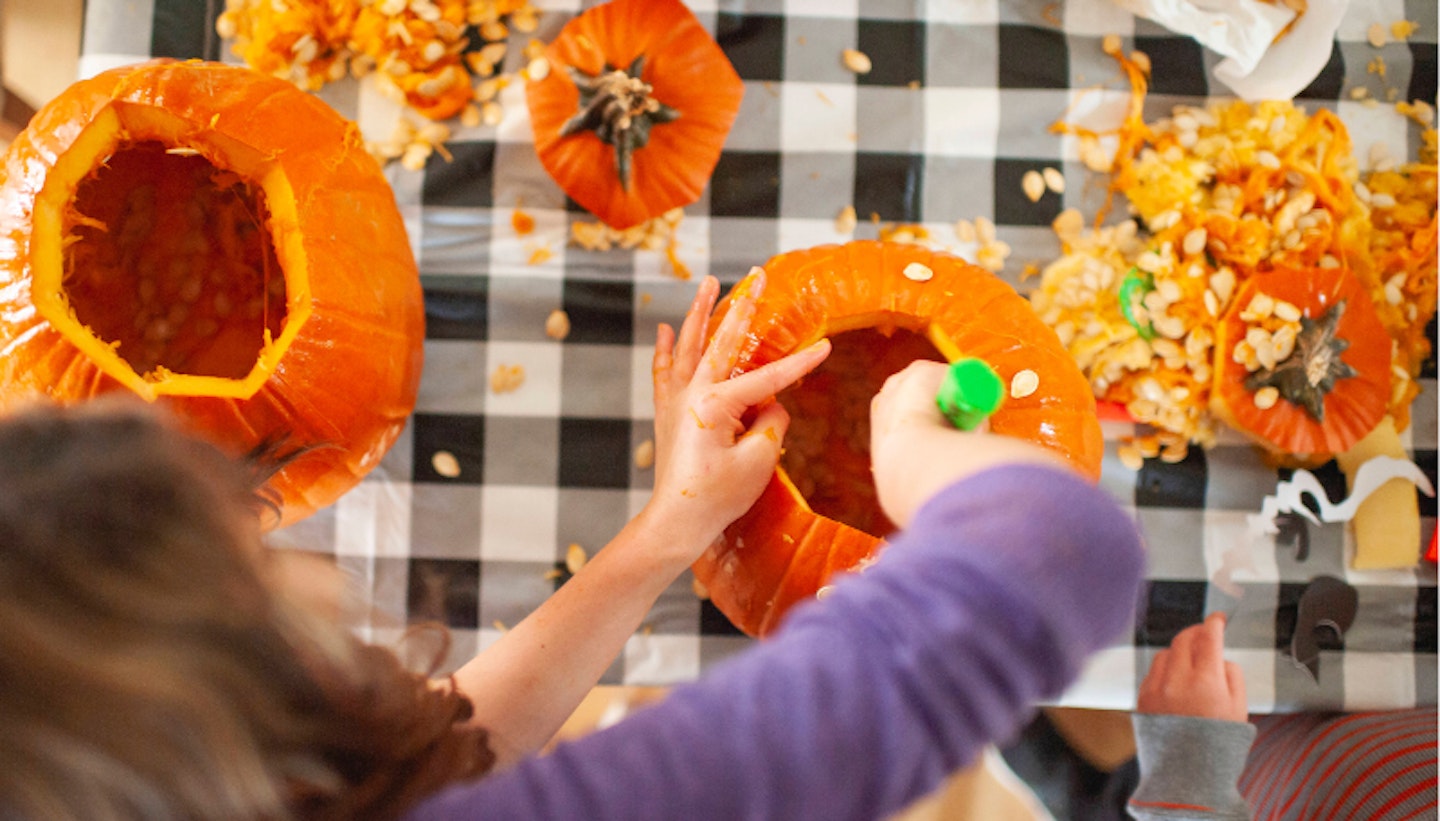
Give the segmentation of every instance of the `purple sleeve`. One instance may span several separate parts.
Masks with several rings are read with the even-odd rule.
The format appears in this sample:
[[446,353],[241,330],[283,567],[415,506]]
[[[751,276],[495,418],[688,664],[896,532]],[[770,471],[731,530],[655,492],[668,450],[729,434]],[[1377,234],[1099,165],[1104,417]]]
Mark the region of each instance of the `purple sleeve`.
[[619,724],[471,785],[453,788],[414,811],[411,819],[487,818],[624,819],[667,817],[691,819],[872,819],[885,816],[934,788],[944,776],[973,759],[986,743],[1007,738],[1019,729],[1037,699],[1056,695],[1077,675],[1083,660],[1130,625],[1140,581],[1143,556],[1132,520],[1100,490],[1069,474],[1047,468],[1014,466],[992,470],[951,486],[928,502],[870,570],[837,583],[833,594],[793,610],[780,632]]

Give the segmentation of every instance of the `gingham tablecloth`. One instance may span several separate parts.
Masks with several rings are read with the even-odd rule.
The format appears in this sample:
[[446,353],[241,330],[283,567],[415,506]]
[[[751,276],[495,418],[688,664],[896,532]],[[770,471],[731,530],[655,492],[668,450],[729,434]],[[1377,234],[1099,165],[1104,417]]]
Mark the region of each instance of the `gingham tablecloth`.
[[[655,252],[588,252],[564,246],[568,223],[588,219],[550,180],[534,155],[521,85],[503,92],[505,117],[498,127],[459,128],[448,147],[454,159],[432,158],[423,172],[387,169],[420,262],[428,321],[425,373],[413,422],[378,470],[330,509],[275,536],[276,544],[332,552],[352,574],[371,609],[362,631],[378,641],[394,641],[413,621],[440,620],[452,630],[451,667],[525,616],[562,582],[567,545],[599,549],[643,503],[653,476],[633,466],[632,450],[651,435],[649,358],[657,322],[678,322],[693,292]],[[963,254],[952,228],[958,218],[990,217],[1014,250],[1005,274],[1018,288],[1022,265],[1054,259],[1060,249],[1048,223],[1067,205],[1094,214],[1104,186],[1078,162],[1075,143],[1046,130],[1063,112],[1118,113],[1127,93],[1100,40],[1112,32],[1151,57],[1154,76],[1147,117],[1228,92],[1210,76],[1217,59],[1190,40],[1130,15],[1106,0],[1001,3],[978,0],[711,0],[691,4],[747,83],[744,103],[709,187],[681,223],[679,256],[697,276],[712,272],[728,284],[778,251],[838,240],[833,218],[848,203],[861,215],[860,239],[877,235],[865,216],[923,225]],[[1113,441],[1129,429],[1110,426],[1102,483],[1138,519],[1151,548],[1149,580],[1127,641],[1098,654],[1062,704],[1128,709],[1150,658],[1179,631],[1213,609],[1229,612],[1228,655],[1245,669],[1252,709],[1384,708],[1436,703],[1436,568],[1360,573],[1348,569],[1349,538],[1343,525],[1303,525],[1310,547],[1303,560],[1293,544],[1261,544],[1231,588],[1211,583],[1226,550],[1244,542],[1246,521],[1281,477],[1236,438],[1171,465],[1154,458],[1134,472],[1115,459]],[[1299,97],[1307,107],[1337,109],[1360,151],[1381,140],[1398,156],[1414,157],[1420,133],[1388,107],[1353,101],[1351,89],[1436,103],[1436,2],[1352,2],[1325,69]],[[220,0],[90,0],[86,14],[82,74],[153,55],[234,60],[213,32]],[[689,680],[750,642],[692,591],[688,573],[667,590],[604,678],[606,683],[665,684]],[[1358,593],[1359,615],[1342,640],[1322,639],[1318,678],[1289,657],[1299,598],[1311,580],[1326,574],[1346,580]],[[354,81],[329,86],[321,95],[375,137],[388,136],[388,105]],[[1414,458],[1435,481],[1437,427],[1433,358],[1407,436]],[[1025,171],[1061,167],[1070,185],[1032,204],[1021,191]],[[1367,27],[1403,18],[1420,24],[1408,43],[1367,44]],[[547,42],[581,5],[573,0],[545,0],[539,37]],[[521,389],[500,396],[488,390],[489,373],[500,363],[525,367]],[[562,343],[545,337],[545,318],[556,307],[568,311],[574,330]],[[870,54],[874,71],[857,78],[839,62],[843,47]],[[536,233],[518,238],[509,219],[518,203],[536,220]],[[446,479],[431,464],[437,450],[456,456],[461,474]],[[1344,479],[1332,463],[1317,471],[1335,499],[1344,495]],[[1424,534],[1435,530],[1435,500],[1421,497]],[[540,245],[555,255],[540,265],[527,264]],[[1366,69],[1377,55],[1386,61],[1383,77]],[[521,66],[517,45],[504,68]]]

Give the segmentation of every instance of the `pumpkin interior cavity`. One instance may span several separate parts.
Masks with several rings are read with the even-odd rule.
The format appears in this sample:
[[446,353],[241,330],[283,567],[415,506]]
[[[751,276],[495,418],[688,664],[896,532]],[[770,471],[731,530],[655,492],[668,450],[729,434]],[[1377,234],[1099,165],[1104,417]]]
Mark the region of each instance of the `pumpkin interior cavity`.
[[869,416],[870,402],[888,377],[918,359],[947,360],[925,334],[888,324],[881,327],[866,327],[828,335],[833,348],[826,361],[801,381],[776,397],[792,416],[780,464],[812,510],[818,514],[882,538],[896,529],[879,506],[871,472]]
[[233,172],[222,170],[194,152],[170,149],[158,141],[122,142],[105,162],[79,183],[66,214],[63,289],[77,320],[108,344],[140,375],[162,369],[177,374],[242,379],[251,371],[268,339],[279,338],[286,316],[286,284],[267,226],[270,215],[264,191]]

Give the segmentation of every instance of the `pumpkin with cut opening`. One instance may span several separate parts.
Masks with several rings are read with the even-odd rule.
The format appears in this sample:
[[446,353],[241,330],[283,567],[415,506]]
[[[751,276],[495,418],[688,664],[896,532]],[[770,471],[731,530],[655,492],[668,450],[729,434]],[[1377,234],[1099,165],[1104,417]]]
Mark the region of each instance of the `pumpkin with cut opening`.
[[[895,528],[879,507],[869,467],[869,401],[889,376],[918,358],[952,362],[963,356],[984,360],[1011,390],[989,421],[991,432],[1028,439],[1052,450],[1085,475],[1098,479],[1103,445],[1093,394],[1069,354],[1018,293],[1002,279],[955,256],[904,242],[859,241],[783,253],[765,263],[766,285],[736,365],[737,373],[751,370],[828,337],[833,352],[818,369],[777,397],[792,417],[780,465],[758,501],[692,567],[714,605],[745,633],[761,636],[773,630],[791,606],[823,592],[835,574],[863,568]],[[713,330],[744,281],[716,308]]]
[[213,63],[159,61],[110,71],[75,84],[42,109],[6,152],[0,196],[5,212],[0,265],[0,410],[35,398],[70,403],[122,391],[162,404],[194,431],[238,456],[267,448],[293,456],[267,483],[281,515],[269,525],[294,522],[339,497],[376,464],[400,433],[414,405],[422,362],[423,302],[414,259],[392,192],[353,124],[290,83],[245,69]]

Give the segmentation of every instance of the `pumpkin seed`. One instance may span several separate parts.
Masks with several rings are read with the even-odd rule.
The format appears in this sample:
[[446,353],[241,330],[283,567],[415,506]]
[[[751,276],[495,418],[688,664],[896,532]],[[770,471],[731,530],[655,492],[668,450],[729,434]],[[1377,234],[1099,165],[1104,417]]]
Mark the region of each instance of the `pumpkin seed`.
[[570,321],[566,312],[561,309],[554,309],[549,315],[545,323],[545,332],[548,337],[558,340],[562,340],[567,337],[571,329]]
[[863,52],[853,49],[846,49],[842,50],[842,62],[847,69],[859,75],[868,74],[872,69],[872,64],[870,58]]
[[653,440],[647,439],[639,444],[635,450],[633,456],[634,462],[637,468],[644,470],[651,468],[654,464],[655,454],[655,445]]
[[932,269],[919,262],[911,262],[905,266],[902,273],[908,279],[918,282],[924,282],[929,280],[933,277],[934,273]]
[[434,453],[431,460],[432,467],[437,474],[443,477],[452,479],[457,478],[461,475],[461,466],[455,455],[448,451],[441,450]]
[[1065,190],[1065,180],[1063,175],[1058,169],[1051,167],[1042,168],[1042,174],[1046,187],[1051,191],[1058,194],[1063,194]]
[[1038,389],[1039,377],[1035,371],[1028,369],[1024,369],[1015,373],[1011,381],[1009,391],[1012,398],[1020,399],[1032,395]]
[[1277,403],[1280,397],[1279,389],[1271,385],[1261,388],[1254,393],[1253,397],[1253,401],[1256,407],[1262,410],[1267,410],[1274,407]]
[[1022,178],[1022,188],[1027,198],[1032,202],[1036,202],[1044,195],[1046,187],[1045,182],[1040,172],[1033,170],[1026,171]]
[[576,574],[584,567],[588,560],[588,555],[584,548],[578,543],[571,543],[568,547],[566,552],[565,561],[566,569],[572,574]]

